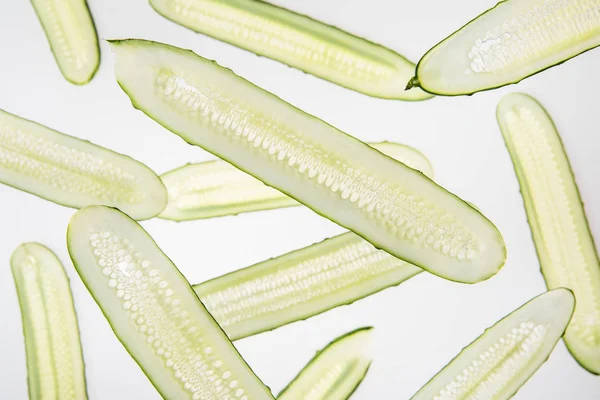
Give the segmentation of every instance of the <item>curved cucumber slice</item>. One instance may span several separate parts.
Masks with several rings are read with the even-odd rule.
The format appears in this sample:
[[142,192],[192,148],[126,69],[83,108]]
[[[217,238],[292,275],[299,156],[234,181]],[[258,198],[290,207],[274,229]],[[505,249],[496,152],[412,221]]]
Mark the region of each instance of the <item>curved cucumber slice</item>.
[[505,247],[501,235],[493,224],[470,206],[418,172],[386,156],[362,142],[305,113],[220,66],[189,51],[158,43],[140,40],[112,41],[115,54],[117,80],[136,107],[189,142],[198,145],[341,225],[361,235],[376,246],[445,278],[465,282],[478,282],[495,274],[505,262]]
[[445,367],[421,389],[413,396],[411,400],[458,399],[504,400],[511,398],[517,391],[537,370],[545,362],[563,333],[572,315],[574,307],[574,297],[569,290],[560,288],[545,293],[533,299],[498,322],[465,348]]
[[30,399],[50,399],[79,400],[87,398],[79,331],[68,279],[62,265],[58,259],[48,248],[36,243],[23,243],[15,250],[11,258],[11,267],[20,303],[26,349],[29,395]]
[[98,68],[100,59],[98,41],[93,21],[88,8],[86,0],[31,0],[37,15],[43,27],[57,63],[63,75],[68,81],[79,85],[87,83],[91,80]]
[[206,310],[183,276],[140,225],[118,210],[102,206],[90,206],[76,213],[69,224],[67,242],[70,255],[77,271],[104,314],[118,338],[163,397],[170,399],[208,399],[223,400],[235,398],[260,399],[274,399],[269,391],[253,373],[217,324]]
[[541,267],[548,288],[566,287],[574,291],[577,301],[575,314],[566,332],[565,339],[568,348],[581,365],[595,374],[600,374],[600,263],[568,159],[551,118],[536,100],[526,94],[514,93],[504,97],[498,105],[497,118],[515,167]]
[[482,14],[429,50],[418,63],[415,77],[410,82],[408,87],[419,87],[430,93],[442,95],[464,95],[495,88],[518,82],[527,77],[559,64],[584,52],[600,45],[600,15],[597,11],[597,1],[577,0],[506,0],[499,3],[493,8]]
[[405,58],[391,50],[305,16],[261,1],[247,0],[191,0],[182,2],[178,0],[149,0],[152,7],[163,16],[183,26],[258,54],[281,62],[350,89],[376,97],[406,100],[426,100],[432,96],[420,90],[413,92],[404,91],[405,82],[413,75],[415,65]]
[[0,182],[48,200],[68,207],[79,208],[89,205],[102,204],[120,208],[134,218],[139,219],[151,218],[161,212],[167,202],[167,193],[159,177],[143,164],[124,155],[59,132],[47,127],[0,110]]
[[[193,164],[189,164],[166,173],[161,178],[167,189],[169,197],[167,206],[158,217],[178,221],[208,218],[261,210],[266,210],[299,205],[299,203],[274,188],[267,186],[257,179],[243,172],[222,160],[217,160]],[[370,144],[375,148],[387,155],[431,177],[432,171],[431,165],[422,153],[408,146],[386,142]]]
[[366,327],[348,333],[334,340],[318,353],[285,389],[278,395],[277,400],[296,400],[300,399],[321,400],[347,400],[357,388],[364,378],[372,361],[368,348],[372,327]]
[[232,340],[236,340],[317,315],[340,305],[348,304],[389,287],[396,285],[423,271],[418,267],[398,259],[374,247],[355,234],[349,232],[283,255],[193,286],[205,306]]

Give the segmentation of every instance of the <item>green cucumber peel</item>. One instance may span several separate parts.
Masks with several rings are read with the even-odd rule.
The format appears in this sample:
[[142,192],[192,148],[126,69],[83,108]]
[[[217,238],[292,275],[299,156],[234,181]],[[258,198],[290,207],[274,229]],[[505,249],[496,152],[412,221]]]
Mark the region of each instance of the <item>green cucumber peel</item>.
[[13,252],[10,263],[20,305],[26,354],[29,398],[39,400],[82,400],[87,399],[85,376],[78,324],[68,278],[61,263],[52,251],[39,243],[23,243]]
[[469,283],[480,282],[496,274],[505,262],[506,251],[503,239],[495,226],[479,212],[420,173],[386,156],[369,146],[296,108],[220,66],[191,52],[167,45],[143,40],[129,39],[111,42],[115,58],[115,70],[119,84],[137,108],[190,143],[200,146],[224,160],[286,194],[320,214],[360,235],[377,247],[446,279]]
[[512,93],[503,97],[497,108],[497,118],[518,179],[527,216],[542,272],[548,288],[566,287],[573,291],[577,299],[577,305],[574,316],[566,332],[564,339],[569,350],[577,361],[590,372],[600,375],[600,262],[570,163],[557,130],[551,118],[541,104],[531,96],[520,93]]

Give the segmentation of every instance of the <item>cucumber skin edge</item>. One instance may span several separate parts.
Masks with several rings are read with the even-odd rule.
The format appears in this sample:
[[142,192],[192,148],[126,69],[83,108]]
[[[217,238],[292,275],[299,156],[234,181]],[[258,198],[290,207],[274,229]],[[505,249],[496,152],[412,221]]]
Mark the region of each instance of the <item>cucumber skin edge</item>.
[[[160,390],[155,384],[153,380],[147,375],[146,371],[130,351],[128,346],[124,342],[119,334],[114,329],[108,317],[107,313],[97,300],[97,295],[91,290],[86,281],[82,276],[79,270],[79,264],[74,260],[69,250],[69,255],[78,275],[109,325],[109,327],[115,336],[129,355],[135,362],[151,384],[162,397],[162,394]],[[84,208],[107,208],[117,211],[138,225],[138,229],[142,229],[155,246],[157,250],[161,252],[169,261],[181,278],[188,282],[190,289],[204,308],[207,314],[214,323],[215,327],[221,330],[226,338],[228,337],[221,327],[208,311],[195,292],[187,280],[168,256],[160,248],[154,240],[139,223],[117,208],[108,206],[88,206]],[[241,355],[239,355],[240,360],[244,363],[248,370],[256,376],[257,381],[261,383],[271,394],[272,392],[271,388],[262,381],[254,372]],[[70,251],[71,246],[69,238],[69,234],[71,227],[71,222],[70,220],[67,229],[67,247]],[[237,350],[231,341],[233,348]]]
[[503,3],[510,1],[511,0],[502,0],[493,7],[478,15],[429,49],[421,58],[416,65],[415,72],[415,76],[411,80],[415,79],[419,84],[414,87],[418,87],[424,91],[435,96],[451,97],[466,96],[471,96],[477,93],[490,91],[507,86],[517,84],[528,78],[543,72],[549,69],[560,65],[576,57],[600,46],[600,44],[580,52],[572,56],[536,71],[515,81],[508,82],[495,86],[489,87],[471,92],[463,93],[441,93],[430,90],[423,86],[419,78],[418,70],[425,57],[442,43],[449,39],[480,17],[490,12]]
[[[422,98],[414,98],[404,99],[388,96],[377,95],[360,91],[343,84],[332,81],[305,70],[297,66],[291,66],[286,63],[239,46],[224,39],[220,39],[186,26],[170,18],[156,8],[153,4],[151,0],[149,0],[149,4],[154,11],[167,20],[175,24],[191,31],[214,39],[228,44],[237,48],[251,53],[259,57],[274,61],[285,66],[302,72],[303,73],[338,86],[351,91],[374,98],[411,102],[417,102],[429,100],[434,97],[434,94],[423,90],[430,95]],[[336,26],[325,23],[314,18],[308,15],[299,13],[275,4],[267,3],[262,0],[250,0],[259,3],[264,3],[275,8],[304,17],[316,23],[324,25],[328,28],[342,32],[376,47],[388,51],[400,57],[407,62],[413,64],[415,64],[404,56],[389,48],[344,30]]]
[[[276,398],[278,398],[287,391],[292,384],[301,376],[304,371],[308,368],[315,362],[316,362],[319,356],[324,353],[332,346],[344,339],[357,333],[368,331],[375,329],[371,326],[366,326],[359,328],[355,329],[340,336],[331,341],[315,353],[315,354],[296,376],[279,393]],[[363,375],[351,391],[346,399],[350,398],[360,385],[366,376],[368,372],[371,365],[372,361],[370,361]]]
[[[84,391],[85,398],[81,400],[87,400],[89,397],[87,387],[87,378],[85,372],[85,358],[83,352],[83,348],[81,340],[81,331],[79,327],[79,320],[77,316],[77,312],[74,305],[74,301],[71,286],[71,281],[65,270],[64,266],[56,254],[48,247],[38,242],[25,242],[41,246],[50,252],[56,259],[62,268],[65,276],[67,285],[69,288],[69,294],[71,298],[72,310],[76,320],[75,329],[77,330],[78,338],[78,343],[81,350],[81,356]],[[13,281],[17,294],[17,298],[20,309],[24,311],[24,303],[14,275],[13,273]],[[21,310],[22,331],[25,346],[27,349],[27,344],[25,330],[26,319],[25,315]],[[29,362],[26,362],[27,371],[28,395],[31,399],[32,397],[30,382],[30,367]],[[26,357],[26,361],[28,361],[28,357]],[[12,255],[11,260],[12,262]]]
[[91,23],[91,27],[94,32],[96,36],[96,55],[98,56],[98,60],[94,68],[91,72],[89,78],[85,81],[80,82],[76,82],[70,79],[63,71],[57,58],[56,54],[52,45],[51,44],[36,7],[32,5],[36,15],[48,42],[50,50],[53,55],[55,59],[55,63],[65,80],[73,84],[78,86],[82,86],[88,84],[94,78],[96,74],[99,69],[101,61],[101,54],[96,25],[89,7],[87,0],[85,0],[84,5],[88,12],[90,16]]
[[[535,252],[538,259],[540,272],[543,278],[547,289],[551,290],[542,268],[540,252],[536,243],[533,233],[532,225],[535,221],[530,216],[526,210],[524,194],[521,188],[521,182],[518,176],[517,168],[514,162],[512,162],[512,154],[505,139],[504,141],[506,150],[507,149],[519,187],[521,195],[521,200],[528,225],[530,228],[530,236],[534,245]],[[585,210],[581,195],[570,162],[567,165],[569,172],[575,183],[575,189],[580,203],[583,210],[583,216],[592,243],[596,249],[598,248],[596,244],[592,233],[589,227],[589,222]],[[527,97],[534,101],[543,111],[546,115],[550,123],[554,128],[559,143],[567,159],[569,159],[561,137],[554,121],[544,106],[534,97],[525,93],[516,92]],[[569,352],[577,363],[588,372],[594,375],[600,375],[600,371],[596,371],[592,370],[585,365],[576,357],[569,344],[563,337],[563,340]],[[498,109],[496,115],[497,120],[499,120]]]
[[[476,213],[495,229],[498,242],[503,248],[503,257],[493,273],[483,279],[476,282],[466,282],[443,276],[429,268],[423,266],[418,263],[406,258],[399,258],[407,262],[425,270],[443,279],[458,283],[469,284],[479,283],[489,279],[497,274],[506,263],[507,255],[507,249],[503,238],[496,225],[478,210],[462,199],[455,194],[442,187],[422,173],[405,166],[405,167],[429,180],[439,189],[458,200]],[[124,84],[117,79],[117,83],[129,98],[133,107],[144,114],[170,132],[175,134],[188,144],[194,146],[203,148],[191,142],[186,136],[171,129],[161,122],[157,120],[150,114],[144,111],[137,103]],[[266,92],[289,105],[296,111],[300,112],[311,118],[317,119],[333,129],[336,129],[326,122],[316,117],[301,110],[272,93],[260,87],[240,76],[230,69],[219,65],[215,60],[207,60],[221,68],[226,69],[239,78],[244,80],[260,90]],[[203,58],[190,49],[183,49],[179,48],[159,42],[146,40],[146,42],[157,44],[163,47],[173,47],[183,52],[190,53],[195,57]],[[393,255],[376,243],[367,239],[358,232],[354,231],[354,233],[373,245],[376,249],[385,251]],[[345,228],[351,230],[315,210],[311,207],[299,202],[317,214]],[[135,41],[138,39],[121,39],[119,40],[107,40],[113,45],[118,45],[122,42]],[[227,162],[244,172],[254,177],[255,176],[224,157],[223,159]],[[354,137],[342,131],[338,131],[353,140],[360,141]],[[291,198],[297,200],[296,198],[283,190],[276,189]],[[222,158],[217,154],[209,152],[217,157]],[[376,150],[365,144],[371,149]],[[394,162],[399,163],[395,159]]]

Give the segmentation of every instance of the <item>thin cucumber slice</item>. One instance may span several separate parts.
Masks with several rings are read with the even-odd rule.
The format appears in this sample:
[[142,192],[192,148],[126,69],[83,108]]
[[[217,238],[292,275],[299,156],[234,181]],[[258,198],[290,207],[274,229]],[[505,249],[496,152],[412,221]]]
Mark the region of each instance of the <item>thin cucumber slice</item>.
[[159,177],[145,165],[124,155],[62,133],[37,123],[0,110],[0,182],[45,199],[68,207],[77,208],[97,204],[117,207],[137,219],[148,219],[160,213],[167,204],[167,192]]
[[100,60],[100,55],[98,41],[94,24],[88,8],[86,0],[30,0],[45,32],[55,58],[61,72],[65,78],[72,83],[79,85],[85,84],[92,79],[98,68]]
[[402,56],[389,49],[308,17],[262,1],[248,0],[150,0],[151,6],[164,17],[188,28],[266,57],[270,58],[347,88],[376,97],[414,101],[429,99],[431,95],[420,90],[407,92],[404,88],[406,82],[413,74],[415,65]]
[[183,276],[140,225],[120,211],[103,206],[91,206],[77,212],[71,220],[67,234],[67,241],[69,252],[78,273],[101,309],[118,338],[164,399],[212,399],[216,400],[239,399],[273,399],[271,393],[254,374],[201,303]]
[[[193,164],[189,164],[163,174],[161,178],[167,189],[169,198],[167,206],[159,216],[161,218],[180,221],[231,215],[247,212],[280,208],[299,205],[299,203],[274,188],[267,186],[257,179],[243,172],[222,160],[217,160]],[[387,155],[431,177],[432,171],[431,165],[422,153],[408,146],[387,142],[371,143],[371,146]]]
[[203,303],[232,341],[236,340],[317,315],[335,307],[351,303],[389,287],[395,286],[421,272],[420,268],[392,256],[376,248],[355,234],[349,232],[312,245],[193,286]]
[[11,258],[11,268],[18,295],[22,319],[27,361],[29,398],[36,400],[78,400],[87,399],[84,369],[77,319],[74,308],[68,278],[62,265],[54,253],[44,246],[36,243],[23,243],[15,250]]
[[494,225],[476,210],[420,173],[386,156],[362,142],[305,113],[220,66],[191,52],[167,45],[143,40],[111,41],[116,58],[116,73],[119,84],[132,100],[133,105],[192,144],[198,145],[341,225],[359,234],[378,247],[447,279],[471,283],[487,279],[498,271],[505,262],[505,247],[502,237]]
[[545,293],[536,297],[498,322],[461,351],[453,360],[412,397],[412,400],[453,399],[504,400],[511,398],[527,381],[547,359],[564,332],[573,312],[575,302],[573,294],[567,289],[560,288]]
[[577,301],[575,314],[566,332],[565,341],[572,354],[583,367],[595,374],[600,374],[600,263],[571,168],[557,131],[550,117],[536,100],[526,94],[515,93],[504,96],[497,107],[497,117],[519,181],[527,215],[532,232],[543,275],[549,288],[566,287],[574,291]]
[[493,8],[485,12],[429,50],[418,63],[415,76],[409,83],[408,88],[418,87],[430,93],[449,96],[470,94],[511,84],[547,69],[600,45],[600,15],[597,11],[598,5],[597,1],[579,0],[508,0],[500,2]]
[[357,388],[366,375],[372,360],[369,350],[369,343],[372,330],[371,326],[355,330],[337,338],[320,351],[316,355],[278,396],[277,400],[297,400],[301,399],[320,400],[347,400]]

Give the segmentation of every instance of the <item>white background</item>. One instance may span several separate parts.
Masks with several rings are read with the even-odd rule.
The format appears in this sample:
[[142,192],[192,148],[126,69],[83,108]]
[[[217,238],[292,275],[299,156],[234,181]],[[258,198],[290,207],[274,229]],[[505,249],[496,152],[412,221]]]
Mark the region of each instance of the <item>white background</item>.
[[[560,130],[573,166],[593,232],[600,239],[599,135],[600,48],[514,86],[469,97],[435,99],[418,103],[374,99],[334,85],[177,26],[156,14],[145,1],[89,0],[100,38],[138,37],[162,41],[193,50],[214,60],[297,106],[365,141],[392,140],[412,145],[427,155],[433,164],[437,182],[478,206],[502,231],[508,247],[508,262],[498,275],[487,282],[470,286],[453,283],[425,274],[353,304],[236,343],[237,347],[262,380],[277,394],[315,352],[337,336],[360,326],[375,325],[373,366],[353,399],[408,398],[460,350],[505,314],[545,290],[512,166],[495,120],[495,106],[503,94],[517,90],[535,95],[550,112]],[[101,43],[102,63],[96,78],[88,85],[76,88],[61,77],[29,1],[0,0],[0,108],[132,156],[161,173],[187,162],[211,159],[208,153],[188,145],[133,108],[114,80],[110,50],[105,42]],[[114,336],[110,328],[73,269],[65,247],[66,225],[74,211],[0,184],[0,336],[0,398],[25,399],[27,395],[25,357],[18,304],[9,266],[10,253],[23,241],[39,241],[54,250],[63,261],[69,274],[80,324],[90,399],[157,399],[161,398]],[[304,208],[294,208],[179,224],[155,219],[142,224],[193,284],[341,233],[342,229]],[[422,1],[362,0],[278,0],[281,4],[390,47],[415,61],[434,44],[484,10],[494,5],[495,0]],[[579,368],[561,341],[547,362],[517,395],[516,399],[599,399],[600,379]]]

